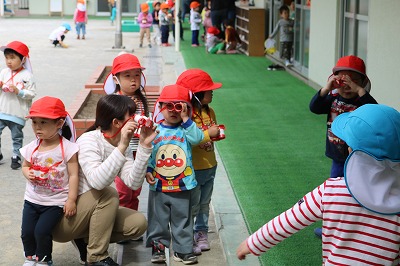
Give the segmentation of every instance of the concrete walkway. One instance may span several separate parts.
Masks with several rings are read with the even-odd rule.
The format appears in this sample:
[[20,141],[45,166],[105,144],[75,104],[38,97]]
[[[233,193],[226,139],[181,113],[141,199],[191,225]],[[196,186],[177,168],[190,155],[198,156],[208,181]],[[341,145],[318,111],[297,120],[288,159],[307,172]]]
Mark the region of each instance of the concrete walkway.
[[[77,40],[74,30],[67,34],[65,42],[70,46],[68,49],[54,48],[47,38],[50,32],[66,20],[54,18],[46,19],[0,18],[0,45],[4,45],[11,41],[18,40],[28,44],[30,51],[30,56],[37,87],[37,99],[43,96],[48,95],[61,98],[67,107],[72,103],[76,94],[83,88],[85,83],[98,66],[105,65],[111,65],[113,59],[121,50],[112,48],[115,43],[115,30],[107,20],[88,20],[86,40]],[[244,261],[238,261],[235,256],[236,246],[249,235],[222,163],[219,158],[219,164],[212,202],[212,211],[210,219],[210,234],[211,250],[199,256],[199,265],[259,265],[258,259],[252,256]],[[20,238],[21,216],[25,184],[25,180],[20,171],[11,170],[10,166],[11,148],[11,138],[9,130],[5,129],[1,138],[1,150],[5,158],[5,163],[0,166],[0,232],[2,265],[22,265],[24,259],[22,244]],[[180,52],[175,52],[174,47],[161,47],[145,48],[139,48],[139,38],[138,33],[123,33],[123,44],[128,52],[134,49],[134,53],[140,60],[143,66],[147,68],[145,72],[149,85],[165,85],[175,83],[177,77],[185,68]],[[122,260],[122,265],[150,265],[151,249],[145,248],[143,242],[132,242],[124,246],[123,256],[118,257],[119,245],[111,244],[109,250],[114,259]],[[71,243],[54,243],[53,259],[56,265],[79,265],[76,252]],[[147,194],[148,189],[145,183],[141,196],[140,211],[146,214]],[[24,129],[25,139],[25,144],[34,139],[29,121]],[[4,57],[0,54],[0,69],[5,68]],[[170,265],[178,265],[182,264],[171,261]],[[190,45],[189,42],[182,42],[181,45]]]

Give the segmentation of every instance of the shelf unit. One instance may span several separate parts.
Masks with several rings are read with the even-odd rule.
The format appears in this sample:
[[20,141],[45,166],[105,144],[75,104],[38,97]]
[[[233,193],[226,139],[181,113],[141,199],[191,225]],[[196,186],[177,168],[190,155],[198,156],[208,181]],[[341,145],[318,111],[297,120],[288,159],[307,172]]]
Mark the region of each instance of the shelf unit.
[[238,5],[236,8],[236,28],[239,35],[241,37],[242,43],[240,50],[242,52],[249,56],[263,56],[265,48],[264,49],[265,35],[265,9],[256,7],[242,6]]

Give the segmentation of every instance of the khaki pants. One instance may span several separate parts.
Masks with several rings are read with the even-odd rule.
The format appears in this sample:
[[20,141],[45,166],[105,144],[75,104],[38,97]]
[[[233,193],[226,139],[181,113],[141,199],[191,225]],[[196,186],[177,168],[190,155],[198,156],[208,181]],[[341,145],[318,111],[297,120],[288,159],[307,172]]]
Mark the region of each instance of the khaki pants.
[[69,218],[63,217],[60,222],[55,228],[53,232],[53,240],[59,242],[67,242],[79,238],[86,238],[88,242],[87,252],[88,251],[87,262],[93,262],[102,260],[108,257],[108,247],[110,242],[116,242],[122,240],[136,238],[144,234],[147,228],[147,222],[144,215],[134,210],[129,209],[119,206],[118,192],[112,187],[107,187],[100,191],[93,189],[79,196],[77,200],[77,214]]
[[148,44],[151,44],[150,33],[150,28],[140,28],[140,44],[143,44],[144,35],[146,35],[146,38],[148,42]]

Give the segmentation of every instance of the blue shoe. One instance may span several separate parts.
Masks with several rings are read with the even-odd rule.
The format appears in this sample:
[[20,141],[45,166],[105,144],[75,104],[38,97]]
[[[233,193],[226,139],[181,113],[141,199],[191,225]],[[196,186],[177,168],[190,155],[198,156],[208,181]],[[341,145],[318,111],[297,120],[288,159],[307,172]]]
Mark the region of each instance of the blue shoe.
[[314,233],[317,237],[322,238],[322,228],[315,228],[314,231]]

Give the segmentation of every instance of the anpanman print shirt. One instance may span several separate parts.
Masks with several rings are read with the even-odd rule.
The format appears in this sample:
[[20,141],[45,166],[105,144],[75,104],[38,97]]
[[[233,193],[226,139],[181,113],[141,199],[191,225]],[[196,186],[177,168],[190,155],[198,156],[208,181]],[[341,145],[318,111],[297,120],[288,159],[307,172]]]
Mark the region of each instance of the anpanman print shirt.
[[173,127],[160,124],[156,127],[159,133],[154,140],[153,143],[154,148],[148,164],[147,172],[152,174],[156,181],[155,185],[150,185],[150,189],[153,191],[164,192],[176,192],[190,190],[196,187],[197,183],[192,162],[192,146],[200,143],[204,136],[203,133],[190,118],[184,123]]

